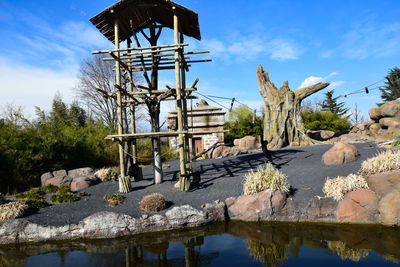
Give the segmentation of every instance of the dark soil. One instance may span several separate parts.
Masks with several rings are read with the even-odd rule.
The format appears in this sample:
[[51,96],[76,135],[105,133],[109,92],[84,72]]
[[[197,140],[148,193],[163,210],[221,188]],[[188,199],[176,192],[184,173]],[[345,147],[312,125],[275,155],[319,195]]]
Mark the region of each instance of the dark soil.
[[[138,218],[147,212],[140,210],[140,201],[146,195],[157,192],[163,195],[167,202],[167,208],[188,204],[195,208],[200,209],[202,204],[209,203],[215,200],[223,200],[232,196],[238,196],[242,194],[244,176],[251,169],[255,169],[260,165],[265,164],[268,160],[261,152],[217,159],[202,160],[193,163],[193,169],[200,172],[201,177],[200,186],[188,192],[181,192],[173,186],[178,181],[179,164],[177,160],[167,163],[172,166],[164,171],[164,183],[153,185],[153,171],[152,167],[143,168],[144,181],[132,183],[132,192],[126,194],[123,203],[111,208],[103,197],[107,194],[118,193],[118,182],[111,181],[99,184],[86,189],[90,195],[76,202],[68,204],[54,204],[26,217],[30,221],[42,225],[50,225],[59,226],[72,223],[76,224],[86,217],[100,211],[109,211],[126,214]],[[288,176],[288,181],[291,186],[291,197],[296,200],[310,199],[316,195],[323,196],[322,187],[327,177],[345,176],[351,173],[356,173],[359,169],[362,161],[375,155],[379,150],[374,143],[361,143],[355,144],[361,155],[355,162],[332,166],[325,166],[321,161],[322,154],[333,145],[318,145],[306,147],[286,148],[271,152],[273,166]]]

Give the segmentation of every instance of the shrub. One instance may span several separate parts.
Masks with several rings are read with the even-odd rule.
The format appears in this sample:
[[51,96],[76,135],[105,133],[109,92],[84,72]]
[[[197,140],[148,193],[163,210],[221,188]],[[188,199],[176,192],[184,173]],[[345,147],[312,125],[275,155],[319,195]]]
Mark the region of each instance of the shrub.
[[42,191],[46,193],[46,194],[51,193],[55,193],[60,189],[58,188],[59,187],[49,184],[41,187]]
[[52,202],[65,203],[71,203],[76,201],[80,199],[71,192],[58,192],[50,197],[50,199]]
[[23,216],[23,215],[26,211],[28,208],[29,207],[25,204],[17,201],[18,202],[11,202],[1,205],[0,206],[0,222],[2,222],[8,220],[17,218]]
[[122,203],[125,197],[118,193],[114,194],[108,194],[104,196],[104,199],[108,201],[110,206],[112,206],[113,207]]
[[329,130],[335,132],[340,132],[349,130],[351,125],[348,120],[348,117],[343,117],[343,118],[339,115],[329,111],[318,111],[306,110],[301,113],[305,128],[311,130]]
[[284,192],[289,192],[290,185],[287,182],[287,176],[277,170],[275,170],[271,163],[267,163],[264,169],[261,165],[257,168],[257,172],[252,171],[251,169],[245,177],[243,189],[244,194],[247,195],[254,194],[263,191],[267,189],[276,190],[280,190]]
[[70,190],[69,186],[65,184],[61,184],[59,188],[58,189],[57,193],[51,196],[50,199],[52,202],[65,203],[71,203],[76,201],[79,200],[79,196],[78,198],[74,193],[73,194]]
[[362,162],[360,170],[358,172],[363,175],[369,175],[393,170],[400,169],[400,151],[389,150],[385,150],[387,151],[381,152],[374,157],[372,158],[366,159],[366,160]]
[[95,172],[95,176],[101,180],[102,182],[114,180],[114,181],[117,180],[118,176],[118,173],[113,170],[113,168],[103,168],[101,169],[100,169]]
[[162,210],[166,208],[166,202],[163,196],[164,195],[162,195],[158,193],[153,193],[142,198],[140,205],[143,210],[147,212],[157,212]]
[[333,179],[327,179],[324,185],[323,190],[324,193],[326,197],[331,197],[338,201],[342,199],[346,193],[357,190],[358,189],[365,188],[369,188],[367,183],[365,179],[361,175],[351,174],[346,177],[340,176],[339,176]]
[[15,195],[15,196],[19,201],[24,203],[30,208],[35,209],[39,209],[47,206],[48,205],[44,198],[45,192],[40,187],[36,187],[24,192],[16,194]]

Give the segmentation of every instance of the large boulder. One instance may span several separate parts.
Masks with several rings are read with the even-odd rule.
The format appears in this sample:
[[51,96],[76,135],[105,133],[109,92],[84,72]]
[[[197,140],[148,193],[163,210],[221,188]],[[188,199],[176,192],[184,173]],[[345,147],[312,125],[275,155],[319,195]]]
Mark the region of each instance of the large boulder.
[[400,118],[400,98],[397,99],[384,104],[377,108],[373,108],[369,110],[369,114],[372,120],[379,121],[379,119],[387,117],[394,118]]
[[96,177],[90,177],[84,176],[82,177],[77,177],[73,179],[70,185],[70,189],[74,192],[82,190],[91,186],[92,185],[97,184],[101,180]]
[[273,214],[280,211],[284,206],[286,202],[286,194],[281,191],[273,191],[268,189],[256,194],[248,195],[243,195],[236,198],[232,197],[227,199],[225,201],[230,219],[237,220],[249,221],[266,220],[270,219]]
[[53,171],[52,174],[54,177],[59,176],[66,176],[68,175],[66,170],[56,170],[58,171]]
[[234,145],[238,147],[241,150],[253,149],[258,147],[258,145],[257,138],[256,138],[252,136],[246,136],[244,137],[239,139],[235,139],[234,141]]
[[217,158],[221,157],[224,151],[225,150],[230,148],[227,146],[219,146],[216,148],[211,152],[209,153],[211,154],[210,158]]
[[94,172],[92,168],[86,167],[85,168],[81,168],[70,170],[68,172],[68,176],[72,177],[73,178],[87,176],[94,176]]
[[335,136],[335,132],[327,130],[307,130],[307,135],[311,138],[315,140],[317,140],[322,141],[327,140]]
[[356,160],[359,155],[359,153],[357,149],[354,145],[337,142],[339,143],[335,143],[333,147],[323,154],[322,159],[323,163],[326,165],[334,165],[346,163],[351,162]]
[[64,178],[68,177],[66,176],[55,176],[55,177],[47,179],[44,184],[45,185],[53,185],[59,187],[63,182]]
[[366,178],[369,188],[375,192],[375,193],[381,197],[382,197],[393,190],[393,188],[397,186],[396,185],[400,183],[400,170],[393,170],[395,171],[391,171],[382,173],[373,174]]
[[360,190],[353,191],[346,194],[343,199],[339,202],[336,213],[336,217],[339,222],[364,223],[373,223],[378,221],[378,198],[376,194],[371,190],[367,189],[358,189]]
[[54,177],[52,173],[50,172],[46,172],[48,173],[45,173],[41,175],[41,185],[44,186],[47,180]]
[[392,130],[400,128],[400,120],[393,118],[386,117],[384,118],[379,119],[379,123],[381,127],[385,129]]
[[383,197],[379,203],[379,212],[381,217],[381,221],[383,224],[392,225],[399,225],[400,223],[400,187],[396,185],[395,189],[388,193]]

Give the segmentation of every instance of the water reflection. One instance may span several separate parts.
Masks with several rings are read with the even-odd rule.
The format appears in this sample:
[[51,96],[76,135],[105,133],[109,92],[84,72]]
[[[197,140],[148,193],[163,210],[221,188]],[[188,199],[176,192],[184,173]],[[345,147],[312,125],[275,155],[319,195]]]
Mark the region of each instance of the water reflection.
[[380,264],[391,262],[400,263],[400,230],[396,228],[366,225],[334,225],[283,223],[252,223],[230,222],[230,223],[216,224],[193,229],[146,234],[117,239],[83,240],[0,246],[0,266],[44,266],[44,262],[51,266],[128,266],[197,266],[229,264],[258,264],[268,266],[277,266],[283,263],[287,265],[302,259],[305,249],[314,251],[323,252],[323,261],[339,260],[366,263],[378,260]]

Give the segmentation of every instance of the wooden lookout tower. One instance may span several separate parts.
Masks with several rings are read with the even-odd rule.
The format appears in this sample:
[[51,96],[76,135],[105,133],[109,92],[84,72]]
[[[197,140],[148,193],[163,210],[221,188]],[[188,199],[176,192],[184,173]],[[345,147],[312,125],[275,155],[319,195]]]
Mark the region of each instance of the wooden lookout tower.
[[[119,143],[119,152],[121,176],[120,181],[120,192],[127,192],[131,190],[130,180],[127,174],[127,168],[129,161],[136,164],[136,138],[151,138],[153,150],[155,177],[155,183],[161,183],[163,178],[161,156],[160,137],[177,136],[180,162],[179,184],[181,190],[189,190],[192,173],[189,152],[189,137],[187,117],[187,99],[197,98],[191,94],[196,90],[197,78],[191,87],[187,87],[185,74],[193,63],[208,62],[212,60],[193,60],[192,57],[198,54],[208,53],[210,51],[196,51],[188,52],[183,49],[189,45],[184,42],[184,36],[189,36],[199,40],[201,39],[197,13],[187,8],[168,0],[121,0],[90,19],[96,28],[110,41],[116,45],[114,49],[96,51],[92,54],[103,54],[103,60],[115,62],[115,91],[111,93],[98,90],[105,97],[112,97],[117,100],[118,110],[118,134],[105,137]],[[176,101],[177,113],[177,130],[170,132],[161,132],[159,120],[160,110],[160,102],[169,100]],[[139,105],[146,105],[149,112],[152,132],[146,133],[135,133],[135,108]],[[167,86],[164,90],[158,88],[158,70],[175,70],[175,89]],[[173,30],[174,43],[167,45],[159,45],[158,41],[163,28],[169,28]],[[134,71],[143,74],[145,85],[136,84],[133,78]],[[131,118],[129,126],[122,116],[128,111]],[[148,42],[148,46],[141,46],[142,41]]]

